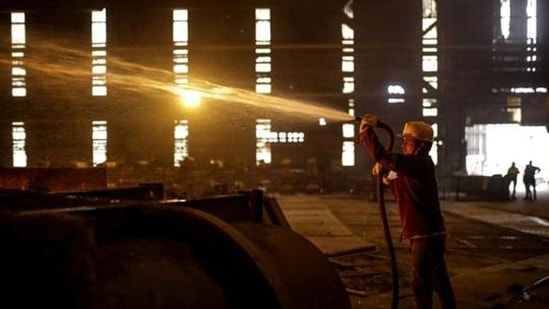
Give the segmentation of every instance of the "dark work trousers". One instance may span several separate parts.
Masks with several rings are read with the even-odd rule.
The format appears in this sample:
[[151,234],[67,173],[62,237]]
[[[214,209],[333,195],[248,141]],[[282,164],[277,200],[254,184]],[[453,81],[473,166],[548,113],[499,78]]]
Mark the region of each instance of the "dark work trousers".
[[446,263],[444,259],[446,235],[442,235],[428,238],[414,239],[410,241],[411,247],[412,279],[411,283],[414,296],[415,304],[417,309],[431,309],[433,306],[433,291],[437,293],[442,309],[456,309],[456,302],[454,293],[447,271]]

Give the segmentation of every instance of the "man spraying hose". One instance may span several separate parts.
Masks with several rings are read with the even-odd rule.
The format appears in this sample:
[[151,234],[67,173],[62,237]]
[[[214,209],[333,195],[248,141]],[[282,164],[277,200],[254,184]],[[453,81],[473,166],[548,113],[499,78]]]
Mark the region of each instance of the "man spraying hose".
[[416,308],[427,309],[432,308],[432,295],[434,290],[437,294],[442,308],[449,309],[457,308],[452,286],[447,271],[444,255],[447,235],[444,220],[440,208],[437,183],[434,164],[429,154],[433,141],[433,130],[427,123],[419,121],[412,121],[405,124],[402,135],[402,154],[388,152],[380,142],[374,129],[378,123],[377,116],[368,114],[361,119],[359,135],[359,140],[365,147],[370,155],[376,162],[372,171],[376,175],[384,173],[384,183],[394,196],[398,204],[402,230],[401,239],[408,239],[410,244],[412,280],[411,284]]

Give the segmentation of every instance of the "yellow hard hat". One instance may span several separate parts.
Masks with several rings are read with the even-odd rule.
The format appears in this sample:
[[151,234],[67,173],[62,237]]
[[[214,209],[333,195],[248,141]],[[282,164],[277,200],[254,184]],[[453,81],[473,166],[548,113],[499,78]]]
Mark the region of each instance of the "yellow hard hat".
[[428,124],[422,121],[410,121],[405,124],[402,134],[403,137],[410,137],[422,141],[433,142],[434,137],[434,133],[432,127]]

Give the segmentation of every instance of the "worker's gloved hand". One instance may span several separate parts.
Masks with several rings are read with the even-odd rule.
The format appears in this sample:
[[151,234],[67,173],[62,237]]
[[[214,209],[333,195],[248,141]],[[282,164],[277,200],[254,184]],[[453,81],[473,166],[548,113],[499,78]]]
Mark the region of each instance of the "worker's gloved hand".
[[377,127],[378,123],[378,119],[376,115],[371,114],[367,114],[362,117],[362,118],[360,126],[360,133],[364,133],[368,128],[373,128]]
[[377,176],[378,175],[382,172],[382,168],[383,168],[379,163],[375,163],[375,164],[372,169],[372,174]]

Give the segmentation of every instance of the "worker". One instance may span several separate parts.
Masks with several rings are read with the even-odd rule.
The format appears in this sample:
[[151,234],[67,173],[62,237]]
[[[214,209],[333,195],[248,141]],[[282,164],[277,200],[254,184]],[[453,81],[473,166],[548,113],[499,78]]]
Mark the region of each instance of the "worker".
[[436,292],[442,308],[447,309],[456,309],[456,301],[452,285],[450,281],[444,256],[446,248],[447,233],[439,202],[437,181],[434,164],[429,154],[433,141],[434,134],[431,126],[424,122],[418,121],[410,121],[405,124],[402,134],[402,153],[395,153],[387,151],[378,139],[375,130],[378,124],[378,119],[376,115],[367,114],[362,118],[359,133],[359,139],[375,162],[372,172],[376,175],[383,172],[385,185],[394,196],[398,204],[401,224],[401,240],[408,240],[410,245],[411,269],[412,275],[411,284],[416,308],[429,309],[433,306],[433,292]]
[[506,176],[506,178],[508,182],[507,189],[512,182],[512,190],[511,199],[516,199],[516,193],[517,177],[520,172],[518,168],[516,166],[514,161],[508,169]]
[[536,183],[535,174],[542,170],[538,167],[533,165],[531,160],[529,161],[524,170],[523,181],[525,188],[526,194],[524,200],[536,200]]

